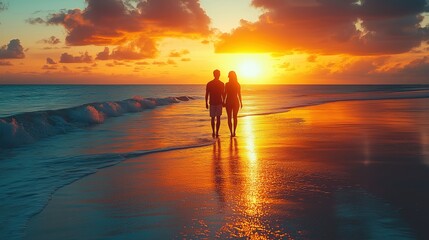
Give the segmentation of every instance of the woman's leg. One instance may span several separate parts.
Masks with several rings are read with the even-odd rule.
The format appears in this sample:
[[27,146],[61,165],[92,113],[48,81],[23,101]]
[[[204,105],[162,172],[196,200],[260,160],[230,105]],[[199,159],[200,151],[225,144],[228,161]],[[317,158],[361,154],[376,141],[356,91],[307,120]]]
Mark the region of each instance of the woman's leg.
[[231,136],[233,136],[232,127],[232,108],[230,107],[226,107],[227,116],[228,120],[228,125],[230,132]]
[[237,117],[239,109],[239,106],[234,106],[234,108],[232,110],[234,121],[234,127],[233,136],[237,135],[236,134],[236,130],[238,122],[238,117]]

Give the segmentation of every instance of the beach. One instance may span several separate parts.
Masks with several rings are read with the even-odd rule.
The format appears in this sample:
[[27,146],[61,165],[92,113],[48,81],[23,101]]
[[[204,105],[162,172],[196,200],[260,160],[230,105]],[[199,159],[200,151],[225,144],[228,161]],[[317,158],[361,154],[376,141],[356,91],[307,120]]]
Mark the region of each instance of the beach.
[[[429,105],[426,98],[418,99],[341,101],[312,106],[293,108],[287,112],[262,115],[245,116],[240,118],[236,138],[230,138],[226,121],[222,122],[220,137],[203,146],[157,152],[131,157],[113,166],[101,169],[57,190],[42,211],[30,219],[25,229],[25,239],[218,239],[237,238],[266,239],[428,239],[429,205],[429,123]],[[192,125],[180,125],[181,121],[165,121],[151,128],[155,135],[169,134],[179,145],[187,145],[191,142],[185,133],[191,134]],[[102,144],[92,149],[91,155],[105,151],[128,152],[138,149],[156,149],[168,147],[164,141],[152,141],[150,145],[140,146],[128,145],[123,141],[118,143]],[[154,111],[162,119],[172,119],[168,114],[182,115],[175,105],[171,111]],[[202,129],[210,137],[209,120],[198,122],[197,129]],[[129,133],[129,139],[139,135]]]
[[236,0],[55,0],[0,0],[0,240],[252,239],[323,240],[429,240],[429,0],[350,0]]

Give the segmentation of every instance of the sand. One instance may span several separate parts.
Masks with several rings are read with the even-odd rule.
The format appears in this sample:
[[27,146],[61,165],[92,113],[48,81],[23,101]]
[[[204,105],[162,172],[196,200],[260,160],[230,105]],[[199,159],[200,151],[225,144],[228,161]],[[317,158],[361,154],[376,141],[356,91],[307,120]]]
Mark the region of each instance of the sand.
[[131,159],[83,178],[57,191],[45,209],[29,221],[25,239],[170,239],[175,238],[198,239],[202,238],[323,239],[429,239],[429,170],[429,105],[426,99],[395,100],[340,102],[295,109],[287,113],[240,118],[236,138],[229,138],[225,121],[222,126],[222,134],[211,146],[152,154]]

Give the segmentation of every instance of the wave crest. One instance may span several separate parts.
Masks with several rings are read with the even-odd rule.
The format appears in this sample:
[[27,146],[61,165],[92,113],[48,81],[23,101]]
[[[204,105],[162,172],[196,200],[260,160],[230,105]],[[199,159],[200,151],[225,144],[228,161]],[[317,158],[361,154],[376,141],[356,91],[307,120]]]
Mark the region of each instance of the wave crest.
[[56,110],[43,111],[23,113],[4,118],[0,118],[0,148],[10,148],[25,144],[31,143],[39,139],[59,134],[65,133],[77,127],[84,127],[96,124],[102,124],[107,118],[120,116],[126,113],[132,113],[154,108],[158,106],[168,105],[182,101],[188,101],[194,98],[186,96],[161,98],[145,98],[137,96],[129,99],[118,101],[95,103],[90,103],[75,107]]

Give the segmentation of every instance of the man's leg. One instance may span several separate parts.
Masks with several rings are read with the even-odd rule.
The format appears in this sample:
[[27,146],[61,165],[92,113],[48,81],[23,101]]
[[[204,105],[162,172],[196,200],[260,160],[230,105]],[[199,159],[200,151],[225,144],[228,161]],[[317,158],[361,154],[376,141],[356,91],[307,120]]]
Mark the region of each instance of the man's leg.
[[216,137],[220,136],[219,135],[220,123],[220,116],[217,116],[216,119],[217,120],[216,123]]
[[211,121],[212,133],[212,137],[215,137],[215,129],[214,131],[215,127],[215,117],[211,117]]

